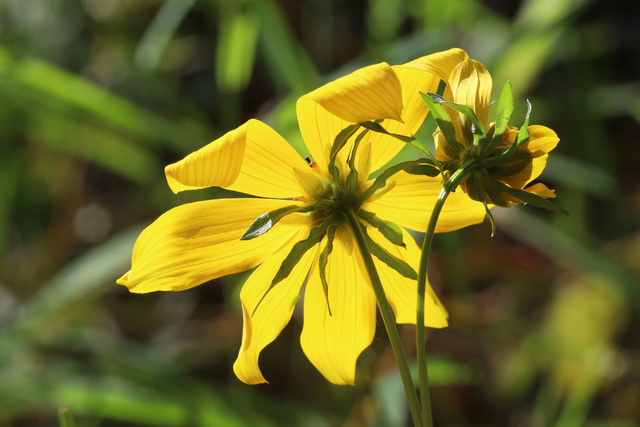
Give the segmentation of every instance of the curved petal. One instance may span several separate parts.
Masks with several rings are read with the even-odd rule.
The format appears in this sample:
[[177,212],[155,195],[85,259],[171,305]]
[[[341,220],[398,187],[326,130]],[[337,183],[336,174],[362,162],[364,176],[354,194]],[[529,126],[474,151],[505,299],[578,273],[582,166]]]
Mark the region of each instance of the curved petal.
[[351,124],[365,121],[383,119],[401,120],[403,107],[402,90],[399,80],[392,68],[386,62],[360,69],[335,81],[329,83],[302,97],[298,100],[296,108],[300,129],[304,140],[314,160],[326,171],[328,160],[327,144],[330,148],[335,138],[340,131]]
[[327,84],[302,97],[310,98],[332,114],[350,123],[357,123],[369,120],[388,119],[401,120],[401,113],[403,108],[401,86],[399,81],[392,68],[386,62],[359,69],[348,75]]
[[185,290],[222,276],[247,270],[259,264],[276,249],[289,241],[295,233],[296,227],[283,221],[262,236],[246,241],[239,240],[252,222],[263,213],[301,202],[261,199],[219,199],[182,205],[165,213],[140,234],[133,249],[132,269],[119,279],[118,283],[128,287],[131,292],[142,293],[157,291],[174,291]]
[[[416,302],[417,282],[404,277],[384,263],[374,258],[375,265],[382,282],[386,296],[395,314],[397,323],[416,323]],[[373,227],[368,227],[368,231],[373,240],[390,253],[406,262],[417,270],[419,264],[421,252],[413,238],[403,229],[403,235],[406,248],[399,247],[390,242]],[[429,284],[427,283],[425,302],[425,325],[430,327],[441,328],[448,326],[448,313]]]
[[[466,59],[453,70],[449,80],[454,102],[467,105],[471,107],[480,121],[486,126],[488,123],[488,117],[492,87],[492,80],[491,76],[485,67],[480,62],[470,59]],[[464,125],[462,126],[454,119],[454,125],[459,133],[463,136],[471,135],[471,122],[461,114],[451,109],[448,109],[452,117],[460,117],[460,122]]]
[[295,242],[304,238],[308,235],[308,228],[301,230],[289,244],[283,247],[263,262],[244,284],[240,296],[242,302],[243,316],[243,338],[238,357],[233,366],[234,372],[240,380],[248,384],[266,383],[258,364],[259,356],[262,350],[277,337],[290,320],[295,306],[299,298],[299,291],[309,271],[312,262],[315,258],[317,250],[309,250],[296,265],[288,277],[271,289],[260,303],[254,314],[254,310]]
[[298,188],[291,175],[292,167],[307,167],[306,163],[288,143],[275,131],[267,125],[257,120],[249,120],[247,123],[228,133],[178,162],[165,167],[166,178],[171,189],[176,193],[183,191],[217,186],[244,193],[263,197],[278,198],[293,198],[300,195]]
[[[396,182],[392,190],[375,200],[365,203],[363,209],[375,213],[379,217],[393,222],[403,227],[423,232],[426,230],[431,213],[441,189],[440,182],[440,177],[431,178],[419,175],[411,175],[401,171],[389,180]],[[446,232],[455,230],[482,222],[486,213],[484,207],[481,203],[471,200],[463,191],[459,190],[450,194],[442,210],[436,228],[436,232]]]
[[448,82],[450,76],[454,68],[462,62],[469,59],[467,53],[463,50],[459,48],[453,48],[448,50],[425,56],[405,64],[401,67],[411,68],[416,70],[425,71],[438,76],[438,78]]
[[[436,92],[440,81],[439,77],[431,73],[402,66],[395,66],[394,69],[402,85],[402,90],[405,108],[402,113],[402,122],[391,120],[385,120],[380,123],[388,132],[408,136],[414,135],[423,123],[428,113],[428,107],[421,98],[420,92]],[[372,143],[372,171],[379,169],[388,162],[404,147],[405,143],[395,138],[379,133],[369,132],[363,140]]]
[[330,316],[316,263],[310,274],[305,292],[304,311],[304,323],[301,339],[302,348],[307,357],[326,379],[337,385],[354,384],[356,361],[361,352],[372,343],[376,326],[376,303],[373,291],[360,268],[356,257],[348,255],[340,240],[336,238],[326,269],[326,276],[328,284],[329,302],[332,314]]
[[[532,154],[533,158],[530,165],[522,171],[516,174],[503,179],[505,183],[513,188],[523,189],[528,184],[540,176],[546,165],[548,154],[551,151],[557,146],[559,139],[554,131],[544,126],[534,125],[528,127],[530,134],[530,138],[528,142],[521,147]],[[513,143],[517,135],[517,129],[509,133],[509,142]]]
[[[428,113],[428,108],[422,99],[419,93],[437,92],[441,80],[447,81],[453,69],[468,56],[463,50],[455,48],[423,57],[403,65],[392,67],[401,82],[404,106],[402,113],[402,122],[394,120],[384,120],[381,124],[386,130],[392,133],[408,136],[414,135],[422,125]],[[369,132],[364,140],[372,142],[372,171],[379,169],[387,163],[404,147],[405,143],[393,137],[378,133]]]

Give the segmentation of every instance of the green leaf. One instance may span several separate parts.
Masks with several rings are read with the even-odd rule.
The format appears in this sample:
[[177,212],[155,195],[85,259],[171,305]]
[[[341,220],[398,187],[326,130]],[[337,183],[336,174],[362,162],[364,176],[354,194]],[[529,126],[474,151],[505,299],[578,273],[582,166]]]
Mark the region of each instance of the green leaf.
[[403,276],[412,280],[417,280],[417,274],[413,268],[409,264],[393,255],[377,244],[368,234],[365,225],[361,223],[359,223],[362,229],[370,252],[373,255]]
[[394,244],[406,248],[406,246],[403,240],[403,233],[400,227],[394,223],[379,218],[374,214],[364,210],[360,209],[358,213],[358,216],[366,221],[374,227],[378,229],[384,237]]
[[446,140],[455,152],[460,155],[466,151],[466,150],[462,144],[458,142],[455,129],[451,121],[451,118],[441,105],[441,103],[447,102],[442,97],[436,94],[429,92],[428,95],[421,93],[420,94],[423,100],[429,108],[438,125]]
[[533,206],[542,208],[566,215],[570,214],[564,209],[558,206],[547,199],[541,197],[527,191],[511,188],[500,182],[490,178],[487,182],[488,186],[494,191],[500,193],[505,193],[522,201]]
[[305,206],[294,205],[281,208],[262,214],[255,220],[253,222],[243,235],[240,240],[250,240],[260,236],[270,230],[280,219],[289,214],[295,212],[309,212],[312,205]]
[[491,153],[494,149],[500,145],[509,120],[514,108],[514,98],[511,84],[508,80],[501,93],[498,105],[494,130],[494,134],[491,141],[483,151],[485,155]]
[[136,49],[135,56],[136,65],[142,69],[147,70],[155,70],[160,63],[170,43],[174,39],[177,30],[191,9],[195,0],[183,0],[177,1],[165,1],[159,9],[152,21],[147,27]]
[[328,283],[326,279],[326,266],[328,262],[328,258],[332,251],[333,247],[333,241],[338,225],[331,225],[328,230],[328,238],[327,243],[325,247],[320,255],[319,260],[319,272],[322,285],[330,317],[332,315],[329,299],[328,292]]
[[218,40],[216,52],[216,81],[219,87],[226,92],[237,93],[244,89],[249,83],[254,66],[259,29],[259,22],[252,14],[234,12],[225,13],[220,23],[220,34]]
[[254,309],[252,315],[254,314],[263,300],[273,287],[283,280],[287,278],[295,266],[300,260],[306,252],[321,242],[324,237],[327,233],[329,227],[333,225],[338,225],[342,223],[340,219],[330,216],[319,226],[315,227],[310,230],[309,236],[305,239],[296,243],[292,248],[290,252],[284,260],[271,283],[259,300]]

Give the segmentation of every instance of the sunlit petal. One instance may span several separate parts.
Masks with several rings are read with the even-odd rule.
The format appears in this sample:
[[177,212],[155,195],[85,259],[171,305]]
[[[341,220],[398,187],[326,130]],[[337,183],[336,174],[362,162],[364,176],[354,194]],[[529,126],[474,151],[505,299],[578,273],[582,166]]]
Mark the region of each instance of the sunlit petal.
[[[478,61],[467,59],[458,65],[453,71],[450,77],[450,83],[453,94],[453,98],[454,102],[471,106],[476,115],[485,126],[488,124],[488,115],[491,98],[492,84],[492,80],[491,76],[485,67]],[[470,122],[460,114],[458,114],[462,121],[467,123],[466,127],[470,128]],[[470,130],[465,131],[464,129],[456,128],[464,135],[471,135]]]
[[135,244],[132,259],[132,269],[118,280],[119,284],[127,286],[131,292],[142,293],[157,291],[174,291],[185,290],[222,276],[247,270],[259,264],[278,248],[289,241],[298,228],[284,223],[278,224],[262,236],[246,241],[239,240],[252,222],[263,213],[300,202],[262,199],[218,199],[187,204],[175,208],[165,213],[142,232]]
[[330,113],[311,98],[302,96],[297,103],[297,114],[300,130],[306,145],[314,161],[318,163],[319,167],[324,171],[328,170],[327,166],[329,161],[329,151],[336,137],[340,131],[351,124]]
[[[403,99],[405,107],[402,113],[402,122],[391,120],[384,120],[381,124],[388,132],[408,136],[414,135],[422,124],[428,113],[428,108],[420,96],[420,92],[436,92],[440,81],[439,77],[431,73],[402,66],[394,66],[393,68],[402,84]],[[395,138],[379,133],[369,132],[364,140],[371,143],[372,172],[379,169],[388,162],[404,147],[405,143]]]
[[372,343],[376,326],[376,304],[373,292],[358,264],[356,256],[348,256],[340,240],[335,240],[333,252],[330,256],[326,271],[326,277],[328,282],[329,300],[332,315],[329,314],[317,266],[312,269],[305,292],[304,311],[304,325],[301,337],[302,348],[307,357],[326,379],[335,384],[354,384],[356,361],[361,352]]
[[348,75],[327,84],[304,96],[313,100],[329,112],[351,123],[357,123],[369,120],[388,119],[401,120],[402,105],[402,91],[400,83],[392,68],[386,62],[362,68]]
[[328,163],[326,145],[331,146],[335,138],[341,130],[354,123],[382,119],[401,120],[403,105],[403,89],[393,69],[386,62],[358,70],[351,74],[329,83],[299,99],[297,105],[297,113],[300,129],[304,140],[315,161],[325,170]]
[[234,364],[234,371],[240,380],[249,384],[267,383],[261,372],[258,364],[259,356],[264,347],[273,341],[287,324],[292,316],[295,305],[299,298],[299,291],[309,271],[312,262],[315,258],[317,250],[309,250],[296,265],[288,277],[270,290],[255,311],[256,306],[262,297],[295,242],[305,238],[308,233],[308,228],[300,230],[292,241],[268,258],[249,278],[243,286],[240,296],[242,304],[244,322],[242,343],[237,360]]
[[169,185],[174,192],[217,186],[244,193],[263,197],[284,198],[291,198],[299,195],[299,190],[291,176],[291,167],[306,167],[306,163],[297,153],[280,135],[267,125],[257,120],[249,120],[248,122],[181,160],[166,167],[165,172]]
[[[374,260],[384,288],[386,296],[395,314],[397,323],[416,323],[416,309],[417,281],[406,278],[390,267],[376,258]],[[403,230],[403,237],[406,248],[399,247],[390,242],[372,227],[368,227],[368,232],[377,243],[393,255],[403,260],[417,270],[420,260],[421,251],[410,234]],[[425,302],[425,326],[441,328],[448,326],[448,315],[442,304],[429,284],[427,283]]]
[[419,58],[403,65],[402,67],[410,68],[421,71],[425,71],[435,75],[439,78],[447,82],[454,68],[463,61],[469,58],[467,54],[464,50],[457,48],[453,48],[446,51],[436,53]]
[[[426,230],[431,213],[437,198],[441,190],[440,177],[431,178],[419,175],[411,175],[401,171],[390,179],[396,183],[394,188],[383,196],[373,201],[365,203],[363,209],[373,212],[379,217],[393,222],[403,227],[420,231]],[[472,200],[463,192],[459,190],[450,194],[443,207],[435,232],[446,232],[451,231],[482,222],[486,213],[484,207],[481,203]]]

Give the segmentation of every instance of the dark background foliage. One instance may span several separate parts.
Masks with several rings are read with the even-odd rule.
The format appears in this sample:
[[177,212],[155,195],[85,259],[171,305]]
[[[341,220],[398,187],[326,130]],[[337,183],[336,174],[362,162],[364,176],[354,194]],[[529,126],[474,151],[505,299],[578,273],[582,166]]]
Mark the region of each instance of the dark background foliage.
[[[246,386],[230,370],[240,344],[242,320],[237,293],[247,273],[225,277],[181,293],[133,295],[114,281],[129,268],[132,244],[141,229],[170,207],[196,200],[235,196],[217,188],[173,196],[165,182],[162,168],[253,117],[268,122],[306,156],[295,118],[295,102],[298,96],[358,67],[382,61],[397,64],[458,45],[490,69],[497,90],[510,79],[518,101],[514,124],[522,122],[525,97],[533,103],[532,122],[556,129],[561,141],[541,179],[558,192],[557,202],[572,213],[567,218],[523,206],[495,212],[499,233],[492,239],[488,223],[437,237],[430,280],[450,312],[451,327],[429,332],[428,349],[435,419],[438,426],[640,426],[640,345],[638,336],[640,297],[640,179],[638,135],[640,115],[640,7],[638,2],[583,0],[474,1],[330,0],[7,0],[0,3],[0,426],[54,426],[58,405],[72,405],[78,425],[219,426],[407,425],[404,397],[383,330],[360,358],[355,388],[329,385],[305,358],[298,343],[302,320],[298,313],[280,337],[262,353],[261,365],[270,385]],[[402,327],[408,353],[412,353],[412,327]]]

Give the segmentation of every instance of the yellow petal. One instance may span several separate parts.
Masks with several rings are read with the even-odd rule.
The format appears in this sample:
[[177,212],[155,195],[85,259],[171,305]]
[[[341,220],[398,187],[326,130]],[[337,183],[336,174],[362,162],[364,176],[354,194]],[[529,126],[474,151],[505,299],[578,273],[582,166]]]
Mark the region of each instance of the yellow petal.
[[[546,127],[537,125],[533,125],[528,127],[530,134],[530,138],[528,142],[521,147],[530,152],[533,157],[531,164],[522,171],[515,175],[503,179],[502,181],[513,188],[522,189],[532,181],[539,177],[546,166],[549,152],[557,146],[559,139],[554,131]],[[517,133],[517,129],[509,133],[509,142],[514,143]]]
[[544,154],[548,154],[550,152],[557,146],[559,139],[556,133],[552,130],[544,126],[537,125],[533,125],[528,127],[530,138],[528,142],[521,147],[530,152],[534,157],[538,157]]
[[[449,80],[453,94],[453,98],[454,102],[470,106],[474,111],[476,115],[485,126],[488,124],[488,116],[492,87],[492,80],[491,76],[485,67],[478,61],[467,59],[458,65],[453,71]],[[470,134],[470,122],[460,114],[461,120],[467,124],[468,130],[460,129],[464,134]]]
[[260,265],[243,286],[240,296],[242,304],[244,322],[242,343],[238,357],[233,367],[234,371],[239,379],[248,384],[266,383],[258,364],[259,356],[262,350],[277,337],[290,320],[296,303],[299,298],[299,291],[308,273],[317,251],[313,249],[307,252],[296,265],[288,277],[279,283],[266,294],[254,314],[255,308],[295,242],[305,238],[308,233],[308,229],[300,231],[290,245],[285,246],[271,256]]
[[453,48],[448,50],[425,56],[405,64],[401,67],[411,68],[416,70],[425,71],[435,75],[446,82],[448,81],[452,71],[457,65],[469,58],[467,54],[464,50],[457,48]]
[[[428,108],[422,99],[419,93],[437,92],[441,79],[446,81],[454,68],[463,60],[468,57],[464,51],[456,48],[423,57],[406,64],[392,67],[402,86],[404,108],[402,112],[402,121],[390,120],[384,120],[381,124],[386,130],[392,133],[408,136],[414,135],[423,123],[428,113]],[[367,141],[372,144],[372,171],[378,170],[392,159],[406,145],[402,141],[384,134],[369,132],[362,142]]]
[[248,122],[181,160],[166,167],[165,172],[169,185],[174,192],[217,186],[244,193],[263,197],[280,198],[291,198],[299,196],[299,191],[291,175],[291,167],[305,167],[306,163],[288,143],[276,132],[267,125],[257,120],[249,120]]
[[[379,217],[393,222],[403,227],[424,232],[427,226],[433,207],[440,192],[440,177],[431,178],[418,175],[411,175],[401,171],[390,179],[395,182],[395,187],[378,199],[365,203],[363,209],[373,212]],[[486,213],[484,207],[481,203],[471,200],[463,191],[459,190],[450,194],[443,207],[435,232],[446,232],[455,230],[482,222]]]
[[[414,135],[423,123],[428,113],[428,108],[420,96],[420,92],[436,92],[440,81],[439,77],[428,72],[402,66],[393,67],[402,85],[402,91],[405,108],[402,113],[402,122],[391,120],[385,120],[380,123],[388,132],[408,136]],[[388,162],[404,147],[405,143],[395,138],[379,133],[369,132],[362,141],[371,143],[372,172],[379,169]]]
[[402,92],[400,83],[392,68],[387,63],[381,63],[363,68],[327,84],[302,97],[310,98],[332,114],[350,123],[357,123],[370,120],[387,119],[401,120],[402,105]]
[[304,323],[301,339],[303,351],[315,367],[331,382],[339,385],[354,384],[356,361],[361,352],[372,343],[376,326],[376,304],[373,292],[358,265],[357,257],[348,255],[339,240],[335,239],[334,248],[327,265],[326,276],[328,283],[329,299],[332,315],[329,314],[325,297],[322,287],[317,266],[315,265],[309,276],[305,293],[304,310]]
[[300,129],[304,140],[312,156],[323,170],[327,170],[328,159],[327,144],[331,147],[335,138],[341,130],[354,123],[373,120],[384,119],[401,120],[403,105],[403,92],[398,78],[391,67],[386,62],[360,69],[348,75],[326,85],[300,98],[297,103],[297,113]]
[[[395,314],[397,323],[416,323],[416,302],[417,282],[404,277],[384,263],[374,258],[376,268],[379,274],[388,300]],[[403,230],[404,243],[408,247],[402,248],[390,242],[385,238],[373,227],[367,227],[373,240],[393,255],[405,261],[417,271],[419,263],[421,252],[414,240],[407,232]],[[444,307],[429,284],[427,282],[425,301],[425,326],[441,328],[448,326],[448,315]]]
[[351,124],[330,113],[317,103],[311,98],[304,96],[297,101],[297,116],[301,133],[308,149],[313,159],[324,172],[328,171],[328,166],[330,150],[335,138],[341,130],[342,130]]
[[315,201],[324,198],[327,193],[327,188],[331,186],[331,181],[326,177],[316,172],[311,168],[307,167],[303,168],[298,168],[296,167],[292,169],[293,176],[297,183],[301,193],[307,201]]
[[141,233],[133,249],[132,269],[118,280],[119,284],[127,286],[131,292],[142,293],[157,291],[174,291],[185,290],[222,276],[247,270],[259,264],[278,248],[287,243],[298,228],[294,226],[279,223],[262,236],[246,241],[239,240],[252,222],[263,213],[300,202],[263,199],[220,199],[182,205],[165,213]]

